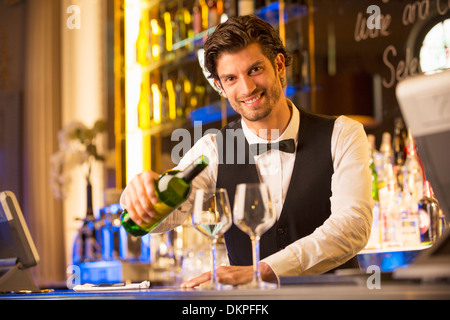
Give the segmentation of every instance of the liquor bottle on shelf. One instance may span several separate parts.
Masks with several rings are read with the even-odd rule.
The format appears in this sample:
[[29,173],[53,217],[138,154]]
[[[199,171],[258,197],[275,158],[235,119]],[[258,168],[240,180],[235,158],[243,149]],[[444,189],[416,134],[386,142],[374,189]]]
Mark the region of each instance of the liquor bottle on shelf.
[[163,40],[162,30],[161,26],[159,22],[158,15],[156,10],[152,10],[151,12],[150,21],[150,38],[151,52],[151,56],[152,60],[156,61],[160,59],[162,53],[163,47],[160,46],[163,44],[162,38]]
[[216,25],[220,23],[221,21],[221,17],[224,12],[224,1],[222,0],[218,0],[216,1],[217,5],[217,14],[218,16]]
[[147,65],[148,63],[148,57],[147,57],[149,45],[149,38],[147,32],[148,28],[148,24],[144,19],[140,19],[140,24],[138,36],[136,42],[136,59],[139,64],[143,65]]
[[406,159],[403,168],[403,192],[410,196],[415,203],[417,204],[423,194],[424,174],[421,163],[419,159],[417,151],[415,146],[415,142],[410,130],[408,128],[408,134],[407,138],[405,142],[406,152]]
[[419,219],[417,209],[418,203],[414,201],[408,196],[407,192],[404,192],[398,196],[402,198],[399,207],[400,214],[399,229],[399,237],[401,246],[405,247],[416,246],[420,244]]
[[197,34],[201,33],[203,31],[202,24],[202,7],[200,3],[200,0],[196,0],[194,3],[192,11],[193,13],[193,29],[194,35]]
[[187,102],[184,107],[184,113],[186,117],[187,117],[194,107],[195,101],[194,103],[194,99],[196,101],[192,79],[191,77],[185,76],[184,79],[184,91],[187,96],[187,98],[186,96]]
[[183,113],[184,108],[185,98],[183,88],[183,81],[181,76],[180,75],[182,74],[182,70],[179,70],[179,73],[176,80],[174,88],[175,92],[176,102],[176,112],[177,118],[182,118],[184,115],[184,111]]
[[159,30],[158,37],[158,42],[160,53],[160,57],[162,60],[165,56],[167,52],[167,46],[166,48],[167,43],[166,38],[166,34],[164,16],[165,8],[164,4],[161,4],[159,11],[157,13],[156,17],[158,32]]
[[394,124],[393,146],[394,158],[394,170],[398,177],[398,182],[401,189],[403,189],[403,177],[402,168],[404,164],[406,157],[405,146],[406,132],[404,124],[402,118],[396,117]]
[[220,18],[220,22],[222,23],[232,17],[235,17],[237,13],[236,5],[236,1],[234,0],[224,0],[223,3],[224,9],[223,7],[223,12]]
[[178,4],[178,8],[176,12],[174,17],[175,23],[174,41],[177,42],[182,41],[191,37],[193,37],[192,20],[192,16],[188,9],[183,5],[183,1],[179,0]]
[[206,0],[196,0],[194,3],[192,11],[193,13],[193,25],[194,35],[198,34],[208,29],[208,6],[206,2]]
[[431,186],[429,181],[425,181],[424,186],[424,193],[423,197],[419,200],[418,207],[419,224],[419,228],[421,236],[421,242],[424,244],[432,244],[441,236],[442,230],[441,220],[440,213],[440,207],[438,201],[435,197]]
[[384,132],[382,136],[382,141],[380,145],[380,149],[379,150],[382,155],[384,160],[387,161],[392,164],[394,163],[394,156],[392,146],[392,138],[390,133],[388,132]]
[[173,30],[172,19],[170,11],[165,11],[162,13],[163,23],[164,21],[165,39],[165,49],[167,53],[172,51],[173,49]]
[[409,129],[408,131],[408,136],[405,142],[406,150],[406,159],[402,169],[403,179],[403,197],[401,215],[401,220],[403,243],[406,246],[416,245],[420,243],[419,220],[418,213],[418,205],[419,201],[423,195],[423,186],[424,182],[423,177],[423,172],[416,150],[414,140]]
[[168,78],[165,83],[166,87],[166,102],[167,118],[170,120],[175,120],[177,117],[177,113],[176,96],[175,89],[172,78]]
[[381,248],[382,241],[382,237],[380,221],[380,208],[378,186],[378,177],[377,172],[375,168],[373,154],[374,154],[373,150],[375,149],[375,136],[370,134],[369,133],[368,137],[370,149],[370,162],[369,167],[371,171],[372,177],[372,198],[374,203],[373,214],[373,219],[370,237],[366,248],[379,249]]
[[204,84],[203,79],[202,77],[199,77],[195,85],[194,89],[194,93],[196,97],[196,106],[194,107],[193,105],[193,108],[197,108],[204,106],[205,106],[206,102],[206,88]]
[[208,6],[206,2],[208,0],[200,0],[201,9],[202,17],[202,30],[204,31],[208,29],[209,14],[209,10]]
[[151,85],[152,99],[152,104],[153,110],[152,115],[153,115],[152,119],[154,124],[160,124],[162,120],[162,95],[160,90],[158,84],[154,83]]
[[184,73],[183,70],[179,69],[178,74],[177,80],[175,88],[177,101],[177,117],[180,118],[187,117],[190,110],[191,87],[191,83],[187,77]]
[[367,136],[369,144],[369,149],[372,159],[377,175],[381,174],[380,173],[382,161],[382,155],[376,148],[376,139],[375,135],[371,134],[368,134]]
[[395,120],[394,128],[393,145],[394,156],[395,160],[395,164],[401,167],[403,164],[406,158],[405,145],[406,135],[406,131],[404,123],[402,119],[403,118],[397,117]]
[[[384,197],[386,193],[398,193],[398,188],[397,179],[393,167],[393,163],[392,159],[393,153],[391,143],[391,136],[389,132],[384,132],[382,136],[382,142],[380,146],[380,151],[381,157],[379,171],[378,173],[380,198]],[[384,201],[381,198],[380,201]]]
[[400,244],[400,228],[399,224],[400,220],[400,214],[399,205],[401,201],[401,194],[398,186],[397,177],[394,172],[392,157],[393,156],[391,140],[391,136],[389,132],[384,132],[382,136],[382,142],[380,146],[380,152],[382,156],[380,168],[378,175],[379,187],[380,213],[382,230],[382,239],[384,247],[397,246]]
[[183,4],[181,0],[178,0],[177,9],[174,14],[173,17],[173,42],[176,43],[183,40],[187,38],[187,35],[186,26],[184,22],[185,21],[183,13],[183,8],[184,10]]
[[162,174],[155,183],[155,192],[159,202],[152,204],[156,214],[151,221],[138,225],[131,219],[126,209],[123,212],[121,217],[122,225],[128,233],[134,236],[141,236],[150,232],[154,229],[175,210],[187,199],[190,193],[191,189],[192,180],[205,169],[209,161],[205,156],[200,156],[183,171],[175,170],[170,170]]
[[441,207],[439,211],[440,222],[440,226],[439,227],[441,236],[445,231],[446,229],[450,227],[442,210],[442,208]]
[[219,1],[213,0],[207,0],[208,12],[208,29],[214,27],[219,23],[221,14],[223,10],[223,2],[222,5],[222,9],[218,4]]
[[161,123],[163,123],[167,121],[169,117],[169,112],[168,107],[169,109],[168,102],[168,93],[166,85],[167,83],[167,74],[162,75],[160,91],[161,89]]
[[141,84],[141,89],[140,96],[138,104],[138,125],[140,129],[146,130],[150,129],[150,121],[151,117],[150,102],[149,96],[150,96],[148,84],[144,80]]

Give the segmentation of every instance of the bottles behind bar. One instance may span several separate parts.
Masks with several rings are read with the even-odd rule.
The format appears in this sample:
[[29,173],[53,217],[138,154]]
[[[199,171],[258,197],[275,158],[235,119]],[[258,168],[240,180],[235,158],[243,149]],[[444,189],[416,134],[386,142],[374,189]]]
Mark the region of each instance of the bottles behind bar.
[[374,203],[373,214],[373,219],[370,238],[368,242],[367,247],[373,249],[381,249],[382,238],[380,216],[380,206],[378,186],[378,176],[377,172],[375,168],[375,162],[374,158],[376,150],[375,149],[375,136],[369,133],[368,137],[370,150],[370,162],[369,166],[371,171],[372,177],[372,198]]
[[403,186],[403,175],[402,168],[405,162],[406,158],[406,150],[405,146],[406,136],[406,131],[404,123],[402,118],[398,117],[394,119],[394,133],[392,142],[394,155],[394,171],[396,172],[398,179],[397,178],[400,188],[404,187]]
[[146,222],[141,225],[137,225],[130,217],[127,211],[124,210],[121,217],[121,221],[123,226],[127,232],[134,236],[142,236],[150,232],[155,228],[175,210],[187,199],[190,193],[192,180],[207,166],[209,161],[204,155],[198,158],[183,171],[175,170],[171,170],[161,175],[157,181],[155,181],[155,192],[159,202],[152,204],[156,214],[150,222]]
[[193,0],[187,1],[176,0],[172,1],[143,1],[147,4],[142,7],[139,23],[139,30],[136,42],[136,63],[142,67],[143,76],[141,83],[145,86],[141,90],[141,94],[138,109],[138,118],[140,129],[149,130],[149,124],[155,132],[167,125],[177,125],[184,121],[189,121],[190,112],[196,109],[222,103],[220,97],[208,84],[197,63],[197,49],[202,47],[207,34],[220,23],[225,21],[230,17],[245,13],[254,13],[254,10],[269,5],[272,1],[252,1],[220,0]]
[[[367,248],[374,249],[396,247],[412,247],[422,244],[433,244],[440,235],[445,225],[441,218],[439,203],[434,196],[429,182],[426,177],[414,139],[410,131],[405,128],[401,119],[396,119],[393,140],[389,132],[383,133],[379,150],[376,150],[375,136],[368,135],[371,159],[371,167],[373,178],[378,180],[377,187],[372,186],[374,205],[372,233]],[[375,194],[378,190],[378,202]],[[377,237],[380,231],[381,236]]]
[[383,246],[400,246],[400,241],[399,222],[400,222],[399,199],[399,187],[397,177],[394,170],[393,161],[393,153],[390,133],[385,132],[382,137],[382,142],[380,146],[380,153],[377,166],[379,195],[380,203],[380,218],[382,233],[382,242]]
[[402,244],[406,246],[414,246],[420,244],[419,224],[417,210],[418,212],[418,203],[423,194],[423,171],[416,152],[415,143],[410,130],[409,131],[408,136],[405,142],[406,155],[406,159],[403,166],[399,170],[402,174],[403,181],[402,185],[401,194],[402,199],[400,211],[401,211],[401,226]]
[[442,222],[440,216],[440,209],[439,204],[437,200],[434,196],[430,183],[427,180],[424,185],[424,193],[423,197],[419,200],[418,205],[418,210],[419,228],[421,236],[421,242],[425,244],[431,244],[435,242],[441,235],[443,227]]

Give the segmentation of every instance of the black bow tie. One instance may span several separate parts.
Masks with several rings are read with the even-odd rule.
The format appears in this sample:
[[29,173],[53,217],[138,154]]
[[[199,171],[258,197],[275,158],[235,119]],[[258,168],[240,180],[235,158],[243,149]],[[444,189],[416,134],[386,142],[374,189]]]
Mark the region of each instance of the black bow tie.
[[295,144],[294,139],[286,139],[288,140],[284,140],[274,143],[261,143],[251,144],[250,147],[250,151],[255,155],[259,155],[264,153],[268,151],[269,150],[278,150],[289,153],[294,153],[295,151]]

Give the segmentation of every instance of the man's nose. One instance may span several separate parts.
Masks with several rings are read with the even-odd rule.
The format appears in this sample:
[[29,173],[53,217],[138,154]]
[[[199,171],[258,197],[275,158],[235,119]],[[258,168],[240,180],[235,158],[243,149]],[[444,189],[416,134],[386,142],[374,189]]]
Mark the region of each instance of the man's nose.
[[251,77],[247,75],[245,75],[241,77],[241,94],[244,95],[251,95],[255,89],[256,88],[256,84],[255,83]]

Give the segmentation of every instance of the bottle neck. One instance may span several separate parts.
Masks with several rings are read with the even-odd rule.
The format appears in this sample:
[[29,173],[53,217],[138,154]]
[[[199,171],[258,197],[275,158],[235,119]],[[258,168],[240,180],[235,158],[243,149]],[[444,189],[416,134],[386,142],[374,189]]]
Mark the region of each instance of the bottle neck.
[[413,141],[410,141],[406,146],[406,152],[408,157],[415,157],[417,155],[416,152],[415,146]]
[[93,205],[92,198],[92,186],[90,182],[88,180],[86,189],[87,191],[87,195],[86,199],[87,203],[87,207],[86,216],[89,217],[94,217]]
[[208,165],[208,160],[206,157],[202,156],[198,158],[186,168],[184,169],[180,175],[180,177],[184,180],[189,183]]
[[417,155],[415,143],[415,141],[409,128],[407,138],[405,142],[405,150],[408,157],[416,157]]
[[434,194],[430,183],[426,180],[424,183],[424,196],[430,198],[434,198]]

